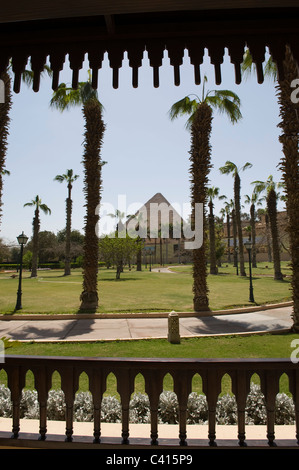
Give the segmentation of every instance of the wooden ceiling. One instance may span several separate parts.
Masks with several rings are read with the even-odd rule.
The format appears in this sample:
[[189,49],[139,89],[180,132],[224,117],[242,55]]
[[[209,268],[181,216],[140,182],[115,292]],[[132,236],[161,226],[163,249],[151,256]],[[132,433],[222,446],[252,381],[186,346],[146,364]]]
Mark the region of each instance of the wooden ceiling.
[[298,0],[242,0],[138,0],[84,0],[54,0],[50,1],[34,0],[16,0],[9,5],[8,1],[0,10],[0,73],[4,71],[11,59],[14,76],[14,91],[19,93],[22,73],[29,61],[34,72],[33,90],[38,91],[41,72],[45,63],[49,62],[53,71],[52,89],[56,89],[59,82],[59,74],[67,60],[73,72],[72,85],[77,87],[79,72],[86,57],[92,72],[93,87],[97,87],[98,75],[105,53],[107,53],[112,72],[112,86],[118,88],[118,72],[122,65],[125,50],[128,54],[129,64],[132,69],[132,86],[138,87],[138,71],[141,66],[145,50],[153,70],[153,86],[159,86],[159,69],[166,49],[174,70],[174,84],[180,85],[180,69],[186,49],[194,68],[194,79],[196,84],[200,84],[200,68],[206,48],[215,69],[215,84],[221,84],[221,67],[226,47],[235,70],[235,82],[240,83],[241,79],[240,66],[245,48],[249,47],[257,69],[257,79],[260,84],[263,80],[262,64],[267,46],[277,66],[280,78],[283,78],[283,62],[286,44],[290,46],[294,57],[299,64],[299,9]]

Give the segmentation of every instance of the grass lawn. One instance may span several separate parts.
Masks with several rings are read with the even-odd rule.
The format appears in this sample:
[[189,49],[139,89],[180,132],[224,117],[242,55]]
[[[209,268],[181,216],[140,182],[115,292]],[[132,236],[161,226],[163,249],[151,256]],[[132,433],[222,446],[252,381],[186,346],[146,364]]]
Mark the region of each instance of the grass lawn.
[[[299,334],[284,334],[276,335],[267,334],[263,335],[239,336],[207,337],[182,339],[180,344],[171,344],[166,340],[160,339],[129,341],[98,342],[92,343],[49,343],[45,344],[35,343],[16,343],[6,350],[6,354],[58,356],[103,357],[166,357],[187,358],[191,357],[206,358],[220,357],[233,358],[277,358],[282,357],[289,358],[292,351],[291,340],[299,338]],[[116,390],[116,379],[111,373],[107,381],[107,394],[117,395]],[[144,381],[142,375],[137,375],[135,382],[135,391],[144,392]],[[227,393],[231,391],[231,384],[230,377],[226,375],[222,381],[222,392]],[[80,379],[79,390],[88,390],[88,377],[83,373]],[[284,374],[280,381],[280,391],[288,393],[288,379]],[[168,373],[164,380],[164,390],[172,390],[173,384],[172,378]],[[201,379],[197,374],[193,380],[193,390],[201,392]],[[28,370],[26,386],[30,388],[35,387],[32,373]],[[60,388],[60,378],[57,372],[53,376],[52,387]],[[6,374],[2,371],[0,375],[0,382],[6,382]],[[253,375],[253,382],[259,382],[258,375]]]
[[[99,304],[98,313],[121,312],[180,311],[192,311],[192,267],[190,265],[170,268],[175,272],[171,274],[151,272],[145,269],[141,272],[125,270],[120,280],[115,281],[115,270],[103,268],[99,270]],[[80,304],[79,299],[82,288],[82,270],[74,270],[71,276],[64,277],[62,269],[52,271],[39,271],[37,279],[31,279],[28,272],[24,273],[22,286],[23,294],[22,300],[23,306],[22,313],[76,313]],[[253,305],[248,301],[249,293],[249,284],[248,277],[244,278],[236,275],[232,265],[224,265],[219,271],[219,275],[208,276],[208,283],[210,291],[210,308],[215,310],[239,306]],[[290,284],[290,278],[286,277],[283,281],[273,281],[273,267],[271,263],[260,263],[258,268],[253,270],[253,281],[255,301],[258,305],[291,299]],[[11,273],[0,273],[0,282],[1,296],[0,313],[12,313],[15,307],[18,284],[18,278],[11,278]],[[285,261],[281,266],[284,274],[290,274],[290,270]]]

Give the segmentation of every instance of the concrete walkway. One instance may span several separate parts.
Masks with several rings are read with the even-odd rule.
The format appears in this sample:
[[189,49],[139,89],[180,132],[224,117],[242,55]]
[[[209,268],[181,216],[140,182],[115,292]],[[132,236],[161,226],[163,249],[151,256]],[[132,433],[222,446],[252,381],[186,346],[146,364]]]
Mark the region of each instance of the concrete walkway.
[[[145,338],[168,338],[168,323],[167,314],[162,318],[148,314],[139,319],[132,314],[124,316],[116,315],[106,318],[100,315],[84,315],[37,316],[33,319],[26,315],[8,318],[0,320],[0,338],[5,336],[14,340],[43,342],[64,341],[75,342],[79,341],[120,340],[133,340]],[[246,311],[236,310],[226,314],[214,312],[207,316],[189,316],[192,314],[179,314],[180,332],[181,337],[194,337],[211,335],[244,334],[262,332],[273,332],[286,331],[292,327],[291,312],[293,308],[289,305],[274,308]]]

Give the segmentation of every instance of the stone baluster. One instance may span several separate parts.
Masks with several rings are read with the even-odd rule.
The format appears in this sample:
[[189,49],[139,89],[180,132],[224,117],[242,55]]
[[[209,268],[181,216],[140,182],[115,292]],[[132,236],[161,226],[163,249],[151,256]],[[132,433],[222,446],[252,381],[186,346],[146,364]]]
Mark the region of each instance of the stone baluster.
[[232,390],[236,398],[237,405],[238,421],[238,437],[240,446],[246,446],[245,439],[245,412],[247,396],[250,390],[250,374],[245,370],[241,370],[239,371],[233,371],[229,373],[232,379]]
[[203,390],[206,396],[208,405],[208,437],[210,446],[216,446],[215,440],[216,438],[216,407],[218,396],[221,391],[221,375],[217,369],[210,369],[202,371],[204,373],[198,372],[202,376],[203,382]]
[[66,412],[66,441],[70,442],[74,439],[72,438],[73,432],[73,407],[75,396],[76,391],[78,390],[79,376],[79,370],[75,367],[65,367],[60,371],[61,379],[61,387],[63,391],[65,396]]
[[129,406],[131,395],[134,390],[134,386],[135,374],[132,370],[128,369],[121,369],[114,371],[114,373],[117,379],[117,390],[119,394],[121,399],[122,413],[122,444],[129,444]]
[[266,404],[267,418],[267,435],[268,443],[271,447],[275,445],[274,441],[275,437],[274,426],[275,428],[275,406],[276,396],[279,391],[279,378],[281,374],[278,370],[266,370],[261,375],[261,390],[264,395]]
[[94,415],[94,443],[99,443],[101,434],[101,404],[103,395],[106,389],[106,384],[107,374],[106,370],[94,368],[88,373],[89,379],[89,389],[92,394],[93,399]]
[[33,368],[33,370],[35,381],[35,387],[37,391],[40,410],[40,430],[39,428],[40,435],[39,440],[46,440],[47,424],[47,405],[48,393],[51,387],[52,383],[51,377],[53,372],[44,367],[36,367],[38,368]]
[[8,379],[8,386],[10,390],[11,394],[12,406],[12,438],[18,438],[20,429],[20,403],[23,389],[25,385],[25,376],[26,372],[20,365],[15,367],[9,367],[7,371]]
[[172,374],[174,379],[174,392],[176,393],[179,405],[179,432],[180,444],[181,446],[186,445],[187,429],[186,427],[187,423],[187,407],[188,397],[192,390],[192,379],[193,373],[191,372],[177,371]]
[[158,444],[158,407],[160,394],[163,392],[163,384],[164,372],[159,370],[155,371],[153,370],[147,371],[142,371],[145,381],[145,392],[148,394],[150,403],[151,427],[151,444],[153,445]]

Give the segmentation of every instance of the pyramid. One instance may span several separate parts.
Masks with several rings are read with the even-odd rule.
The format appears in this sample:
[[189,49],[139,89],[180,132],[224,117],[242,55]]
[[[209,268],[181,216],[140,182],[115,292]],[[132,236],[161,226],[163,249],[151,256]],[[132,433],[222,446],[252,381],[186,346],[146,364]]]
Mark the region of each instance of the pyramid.
[[147,233],[154,237],[154,238],[158,236],[158,231],[162,230],[162,238],[169,238],[169,231],[177,228],[177,231],[180,231],[181,226],[183,219],[175,209],[161,193],[156,193],[153,197],[148,200],[132,217],[128,219],[127,224],[132,228],[140,223],[147,226]]

